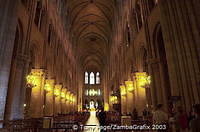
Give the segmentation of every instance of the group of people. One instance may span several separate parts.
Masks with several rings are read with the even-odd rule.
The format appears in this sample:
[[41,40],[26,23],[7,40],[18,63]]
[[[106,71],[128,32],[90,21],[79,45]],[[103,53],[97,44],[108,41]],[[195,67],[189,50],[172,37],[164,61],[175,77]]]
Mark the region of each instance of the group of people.
[[[164,108],[162,104],[158,104],[155,109],[154,111],[149,111],[151,110],[144,109],[142,113],[143,116],[141,117],[137,115],[139,115],[137,111],[137,109],[134,109],[131,115],[132,116],[132,120],[147,120],[151,122],[153,124],[160,125],[164,125],[164,123],[167,127],[166,131],[167,130],[171,132],[200,132],[200,104],[193,105],[192,110],[193,111],[187,114],[182,107],[177,107],[175,111],[171,112],[170,114],[164,111]],[[101,110],[98,112],[97,111],[97,116],[101,125],[105,125],[106,123],[106,117],[107,119],[109,114],[102,110]]]
[[[193,106],[193,112],[190,112],[190,114],[188,114],[181,108],[183,107],[178,107],[176,111],[172,112],[171,114],[167,114],[163,109],[163,105],[162,104],[158,104],[153,112],[147,111],[146,108],[143,112],[143,116],[142,120],[150,119],[146,117],[151,117],[151,120],[152,124],[162,125],[165,124],[169,127],[167,127],[168,131],[170,128],[172,132],[188,132],[186,131],[195,132],[200,132],[200,104],[197,104]],[[136,109],[134,109],[132,115],[133,119],[139,120],[138,119],[138,113]]]

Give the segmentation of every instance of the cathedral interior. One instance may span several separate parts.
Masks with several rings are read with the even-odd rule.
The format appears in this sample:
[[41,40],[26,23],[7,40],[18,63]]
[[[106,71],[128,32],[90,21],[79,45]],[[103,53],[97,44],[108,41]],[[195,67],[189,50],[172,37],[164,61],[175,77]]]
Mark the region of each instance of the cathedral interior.
[[[163,104],[163,109],[170,117],[172,113],[181,107],[183,111],[189,114],[193,105],[200,103],[200,0],[153,0],[1,0],[0,3],[0,117],[0,131],[13,132],[27,132],[45,132],[44,127],[53,132],[56,123],[67,122],[76,122],[84,124],[92,123],[96,125],[99,122],[95,115],[100,111],[106,112],[106,122],[115,123],[119,125],[128,124],[134,124],[133,116],[137,113],[138,121],[144,121],[144,109],[151,113],[158,104]],[[76,131],[85,131],[79,129]],[[66,131],[74,131],[70,129]]]

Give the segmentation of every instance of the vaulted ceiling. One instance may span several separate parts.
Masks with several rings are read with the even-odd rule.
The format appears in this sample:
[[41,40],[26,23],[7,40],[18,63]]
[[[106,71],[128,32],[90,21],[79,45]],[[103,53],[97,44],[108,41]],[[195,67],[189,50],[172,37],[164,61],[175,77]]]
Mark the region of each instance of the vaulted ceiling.
[[67,4],[68,13],[68,17],[70,25],[69,27],[70,33],[70,37],[72,41],[72,44],[76,53],[77,58],[79,62],[83,67],[84,70],[102,70],[102,69],[106,63],[108,57],[109,49],[109,44],[112,36],[112,32],[115,9],[115,0],[70,0]]

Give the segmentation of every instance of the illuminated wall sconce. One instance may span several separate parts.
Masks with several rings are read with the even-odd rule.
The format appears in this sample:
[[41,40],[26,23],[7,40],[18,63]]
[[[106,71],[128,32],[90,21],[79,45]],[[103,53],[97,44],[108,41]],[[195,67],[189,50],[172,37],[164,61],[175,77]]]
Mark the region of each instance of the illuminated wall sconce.
[[73,96],[73,98],[72,102],[76,102],[76,96]]
[[125,96],[126,94],[126,89],[125,85],[120,85],[120,92],[122,96]]
[[60,96],[60,90],[58,89],[54,89],[54,94],[56,97]]
[[110,96],[110,100],[112,104],[117,104],[118,102],[118,97],[116,96]]
[[44,75],[44,71],[41,69],[32,69],[29,75],[27,75],[26,79],[27,83],[27,87],[30,88],[36,87],[36,86],[40,85],[40,84],[42,80],[42,78],[40,78]]
[[106,103],[104,105],[104,111],[109,111],[109,105],[110,104]]
[[136,73],[135,72],[136,79],[138,83],[139,86],[142,87],[146,88],[149,87],[149,86],[151,82],[151,77],[146,74],[148,73],[144,72],[138,73],[140,72]]
[[131,92],[134,90],[134,82],[132,81],[125,81],[125,84],[128,91]]
[[70,97],[70,102],[73,102],[73,94],[71,94]]
[[44,89],[46,92],[53,92],[54,82],[56,82],[52,79],[50,80],[46,80],[45,84]]
[[72,94],[68,91],[66,95],[67,102],[68,101],[70,101],[70,94]]
[[61,98],[66,98],[66,89],[63,89],[61,93]]
[[23,106],[26,107],[28,105],[24,104]]

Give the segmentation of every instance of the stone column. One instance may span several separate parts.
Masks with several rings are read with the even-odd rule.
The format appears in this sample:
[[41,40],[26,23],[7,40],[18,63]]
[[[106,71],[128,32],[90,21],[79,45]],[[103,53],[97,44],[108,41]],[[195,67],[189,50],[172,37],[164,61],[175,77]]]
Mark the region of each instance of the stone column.
[[[106,80],[103,84],[103,88],[104,100],[104,109],[105,111],[109,111],[109,91],[108,93],[109,89],[107,84],[106,86],[107,81]],[[107,74],[106,77],[107,79]]]
[[53,104],[54,101],[53,100],[54,96],[53,98],[54,94],[53,96],[54,92],[54,89],[55,81],[51,79],[49,79],[45,81],[45,88],[44,88],[46,92],[46,96],[45,109],[45,116],[53,116],[53,106],[54,102]]
[[135,89],[134,93],[135,91],[135,96],[136,108],[138,112],[139,115],[142,115],[142,110],[143,112],[144,108],[146,108],[147,101],[146,100],[146,92],[144,87],[142,86],[144,86],[146,82],[145,78],[146,80],[145,76],[146,78],[146,73],[142,72],[140,73],[135,73],[134,77],[135,83]]
[[182,105],[184,105],[189,112],[192,104],[200,102],[200,92],[198,82],[198,75],[200,72],[200,67],[199,60],[200,56],[199,54],[200,48],[199,43],[200,39],[199,30],[199,23],[198,11],[200,3],[199,1],[192,0],[188,1],[189,0],[183,0],[180,2],[172,0],[160,0],[159,5],[161,12],[161,23],[163,34],[166,52],[168,62],[169,72],[171,87],[171,92],[172,96],[182,96],[181,101]]
[[63,88],[61,94],[61,113],[64,114],[65,114],[66,104],[65,106],[66,94],[66,90],[67,89]]
[[120,86],[121,100],[121,113],[124,115],[128,114],[127,113],[127,98],[126,87],[123,85]]
[[[0,14],[1,18],[0,25],[0,65],[0,120],[4,120],[4,114],[5,110],[6,98],[8,87],[10,72],[12,57],[12,55],[14,44],[15,35],[17,22],[16,7],[18,1],[16,0],[7,0],[5,1],[0,1]],[[0,122],[0,128],[2,128],[2,124]]]
[[70,105],[69,107],[70,103],[70,102],[67,98],[66,103],[66,113],[69,113],[70,111],[70,107],[69,109]]
[[131,113],[133,111],[134,107],[134,90],[133,92],[134,88],[134,84],[133,81],[126,81],[125,84],[126,84],[127,96],[127,113]]
[[43,99],[44,91],[45,75],[44,70],[40,69],[32,69],[30,75],[31,76],[30,79],[32,80],[30,80],[32,84],[30,85],[33,85],[31,95],[30,109],[29,114],[32,118],[38,118],[43,116],[44,102],[43,104],[44,100]]
[[23,119],[24,117],[24,106],[25,88],[24,84],[25,82],[25,71],[26,57],[18,55],[17,54],[16,58],[13,58],[12,66],[11,71],[9,82],[9,88],[7,98],[6,110],[5,114],[5,119],[11,120],[16,119]]
[[54,109],[54,115],[57,115],[61,113],[61,93],[62,85],[55,85],[54,92],[54,97],[55,101],[53,102],[55,102]]

